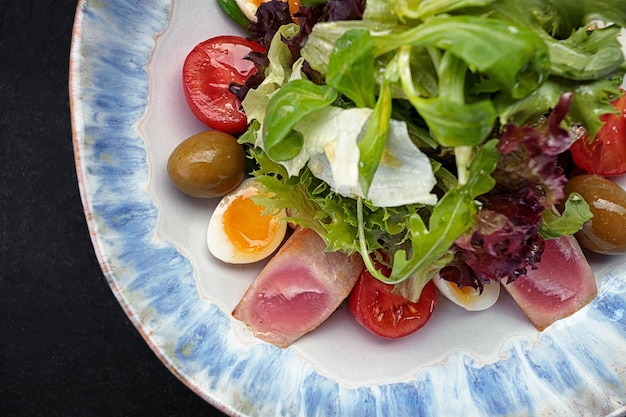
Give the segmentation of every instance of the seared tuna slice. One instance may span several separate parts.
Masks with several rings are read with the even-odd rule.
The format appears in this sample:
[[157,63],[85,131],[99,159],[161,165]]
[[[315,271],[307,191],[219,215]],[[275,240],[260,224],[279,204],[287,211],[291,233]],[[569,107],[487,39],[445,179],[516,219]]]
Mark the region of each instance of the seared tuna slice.
[[340,252],[325,252],[326,244],[317,233],[310,229],[297,229],[273,257],[255,279],[233,311],[233,316],[247,325],[258,338],[281,347],[286,347],[305,334],[316,328],[332,314],[349,294],[363,268],[363,263],[359,254],[349,256]]
[[529,270],[527,276],[520,276],[513,282],[504,286],[531,321],[539,330],[543,330],[557,320],[568,316],[574,313],[594,299],[597,294],[597,289],[594,275],[579,245],[573,236],[564,236],[559,238],[546,240],[541,262],[537,264],[538,270]]

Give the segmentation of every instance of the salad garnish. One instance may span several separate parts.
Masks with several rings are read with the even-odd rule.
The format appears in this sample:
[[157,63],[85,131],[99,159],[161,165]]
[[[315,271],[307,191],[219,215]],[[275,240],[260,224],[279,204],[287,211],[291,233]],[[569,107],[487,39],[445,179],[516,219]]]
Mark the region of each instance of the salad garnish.
[[[600,112],[614,112],[609,101],[618,95],[625,64],[617,37],[623,17],[600,7],[594,17],[621,18],[607,27],[582,20],[574,22],[561,17],[561,8],[542,1],[521,7],[514,1],[423,2],[416,8],[407,3],[370,0],[361,20],[316,22],[299,54],[293,54],[294,39],[301,35],[296,25],[280,28],[269,45],[267,79],[242,101],[252,127],[240,140],[256,146],[259,169],[255,174],[276,197],[261,202],[275,209],[290,208],[297,214],[289,220],[311,228],[311,213],[330,249],[361,253],[371,274],[385,282],[415,281],[404,294],[416,301],[423,285],[446,264],[445,260],[459,251],[479,276],[472,285],[480,288],[485,279],[513,281],[541,258],[542,238],[577,230],[589,219],[587,211],[576,210],[558,218],[571,226],[541,237],[543,218],[552,219],[552,206],[562,199],[565,176],[556,159],[572,144],[567,126],[581,125],[591,133],[598,129]],[[386,164],[392,123],[402,123],[410,132],[418,131],[417,146],[432,162],[413,177],[417,180],[433,175],[438,185],[427,191],[440,195],[436,203],[420,197],[401,204],[372,203],[371,189],[376,174],[394,163]],[[346,156],[337,156],[337,143],[329,150],[315,138],[315,127],[331,124],[336,116],[345,129],[352,127],[351,138],[344,137],[337,141],[353,143]],[[386,277],[374,268],[369,256],[382,248],[390,257],[391,275]],[[278,182],[290,182],[313,177],[325,179],[325,186],[276,188]],[[353,175],[357,164],[360,190],[343,192],[346,178]],[[326,81],[320,84],[308,79],[302,68],[302,59]],[[353,121],[347,113],[368,111],[366,123]],[[329,160],[330,172],[318,173],[318,159]],[[503,237],[512,243],[507,251],[493,251]],[[263,3],[258,11],[276,10],[280,2]],[[505,206],[526,207],[528,212],[511,213]],[[570,10],[566,16],[585,16],[589,1],[577,15]],[[275,78],[278,61],[289,65],[281,65],[282,79]],[[563,63],[573,59],[577,65],[565,71]],[[563,39],[554,37],[571,30],[572,35]],[[486,247],[475,248],[478,236]],[[310,201],[301,209],[294,201]],[[282,62],[273,52],[282,48]],[[533,14],[541,6],[542,17]],[[611,54],[610,64],[601,58]],[[488,259],[476,253],[491,253]],[[309,215],[311,202],[317,206]],[[281,164],[287,171],[275,169]]]
[[[349,257],[360,255],[366,274],[385,284],[408,303],[418,303],[425,287],[433,280],[445,280],[460,288],[482,293],[486,285],[511,284],[524,276],[519,288],[533,285],[532,272],[540,268],[546,246],[556,258],[578,244],[571,238],[594,218],[587,200],[574,190],[563,190],[572,172],[572,143],[577,140],[609,142],[602,127],[608,118],[620,116],[626,63],[619,37],[626,24],[626,10],[619,1],[501,0],[423,0],[303,0],[295,14],[283,0],[262,1],[247,28],[248,41],[259,43],[247,57],[258,69],[242,82],[230,82],[229,91],[239,99],[249,127],[237,137],[250,159],[249,173],[259,191],[252,199],[268,213],[288,213],[281,219],[297,228],[314,230],[330,252],[340,252]],[[242,24],[230,0],[218,0],[224,11]],[[595,283],[586,283],[585,302],[595,295]],[[583,256],[578,270],[589,271]],[[568,315],[581,305],[565,306]]]

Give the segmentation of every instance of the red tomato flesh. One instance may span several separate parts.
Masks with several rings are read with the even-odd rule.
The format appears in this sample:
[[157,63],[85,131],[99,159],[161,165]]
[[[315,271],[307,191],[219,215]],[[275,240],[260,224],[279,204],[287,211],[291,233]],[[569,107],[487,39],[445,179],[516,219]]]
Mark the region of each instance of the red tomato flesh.
[[586,135],[573,143],[571,147],[572,157],[576,165],[590,173],[605,176],[614,176],[626,173],[626,95],[622,95],[621,97],[613,101],[612,104],[620,114],[604,114],[601,119],[605,123],[595,136],[593,142],[589,143],[589,137]]
[[[349,307],[357,322],[372,333],[387,338],[398,338],[411,334],[423,327],[431,317],[437,303],[436,287],[432,281],[424,287],[420,299],[417,303],[413,303],[402,296],[393,292],[393,285],[384,283],[373,277],[365,268],[351,293],[349,300]],[[383,273],[388,272],[383,269]]]
[[247,128],[247,118],[241,107],[241,103],[234,94],[229,91],[229,86],[231,82],[242,84],[257,71],[253,62],[244,58],[252,51],[263,52],[263,48],[257,43],[238,36],[218,36],[202,42],[195,46],[185,60],[182,73],[184,93],[188,104],[191,110],[196,117],[210,128],[233,134],[241,133]]

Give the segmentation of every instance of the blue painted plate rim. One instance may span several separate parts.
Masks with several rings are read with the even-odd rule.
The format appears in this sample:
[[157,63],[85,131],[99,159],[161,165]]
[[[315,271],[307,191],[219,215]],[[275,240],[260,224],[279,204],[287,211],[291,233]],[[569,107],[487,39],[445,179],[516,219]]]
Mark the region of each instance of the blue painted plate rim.
[[[351,388],[340,385],[320,375],[290,350],[281,350],[269,345],[241,346],[233,335],[226,314],[215,305],[201,301],[190,276],[190,263],[169,243],[157,237],[157,209],[146,187],[150,175],[145,146],[137,126],[143,116],[149,97],[149,79],[145,69],[151,57],[156,37],[168,27],[172,3],[164,0],[153,1],[149,5],[119,0],[106,2],[81,0],[78,4],[70,57],[70,100],[77,174],[84,209],[93,244],[104,274],[120,304],[147,343],[173,374],[208,402],[230,415],[384,415],[395,414],[448,415],[462,409],[446,401],[455,396],[473,397],[473,405],[462,404],[465,415],[533,414],[547,410],[535,406],[537,393],[528,385],[526,395],[515,382],[505,379],[532,370],[535,382],[543,389],[549,384],[554,395],[570,392],[566,385],[572,383],[592,396],[564,401],[562,405],[578,407],[574,412],[587,411],[590,405],[603,414],[617,413],[626,406],[626,359],[618,346],[626,346],[626,289],[624,264],[609,270],[599,296],[587,309],[585,320],[573,321],[546,332],[537,344],[519,342],[505,348],[510,356],[492,364],[479,364],[468,355],[458,354],[448,357],[445,363],[425,369],[412,381]],[[467,372],[465,384],[450,386],[445,382],[449,372]],[[611,333],[599,342],[584,341],[583,332],[594,335],[596,325]],[[616,354],[617,359],[610,363],[593,356]],[[618,343],[616,351],[600,345],[602,340]],[[575,345],[577,349],[554,350],[564,343]],[[602,393],[594,391],[593,384],[605,383]],[[133,44],[129,47],[128,30],[133,32]],[[271,369],[268,364],[281,364],[283,369]],[[567,370],[559,372],[551,360]],[[576,364],[560,363],[563,357]],[[562,411],[556,406],[547,411]]]

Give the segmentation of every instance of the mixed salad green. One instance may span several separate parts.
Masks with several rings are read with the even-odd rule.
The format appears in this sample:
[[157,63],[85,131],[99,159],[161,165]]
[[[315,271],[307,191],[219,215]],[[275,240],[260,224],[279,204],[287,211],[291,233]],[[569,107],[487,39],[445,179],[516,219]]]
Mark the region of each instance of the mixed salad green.
[[[619,96],[626,66],[618,36],[626,21],[626,6],[619,0],[566,1],[562,0],[432,0],[304,1],[294,24],[282,2],[275,0],[259,6],[257,23],[250,26],[250,34],[268,50],[251,56],[262,71],[237,90],[251,126],[238,140],[248,146],[254,161],[253,174],[269,193],[256,198],[268,211],[288,209],[290,222],[318,231],[331,251],[360,252],[370,273],[382,281],[395,284],[406,298],[417,300],[424,285],[436,275],[480,289],[488,280],[513,280],[540,261],[544,239],[575,233],[591,216],[585,201],[573,194],[559,213],[554,208],[564,197],[565,173],[558,163],[572,142],[570,129],[583,127],[592,138],[601,126],[600,115],[616,111],[609,102]],[[388,278],[375,268],[373,258],[392,267]],[[463,274],[446,274],[447,267],[464,264]]]

